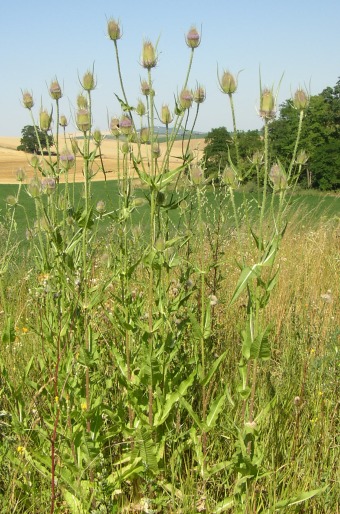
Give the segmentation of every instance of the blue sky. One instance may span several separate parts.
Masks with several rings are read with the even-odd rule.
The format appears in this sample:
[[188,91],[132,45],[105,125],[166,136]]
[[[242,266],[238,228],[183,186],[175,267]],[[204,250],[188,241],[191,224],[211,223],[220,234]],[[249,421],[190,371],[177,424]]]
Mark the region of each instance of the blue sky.
[[[201,107],[196,129],[204,132],[222,126],[232,129],[228,98],[219,91],[217,71],[229,70],[235,74],[241,70],[238,90],[234,98],[238,128],[242,130],[261,128],[261,123],[256,110],[259,103],[259,68],[263,85],[276,88],[283,74],[278,96],[278,105],[290,97],[298,86],[307,86],[312,94],[318,94],[326,87],[335,85],[340,75],[340,0],[210,0],[127,1],[101,0],[59,0],[55,2],[19,0],[7,0],[0,5],[0,136],[20,136],[23,126],[30,123],[29,113],[21,105],[21,89],[32,91],[35,101],[34,113],[36,117],[41,105],[49,109],[52,104],[47,87],[56,76],[65,91],[60,107],[63,114],[72,120],[76,97],[80,90],[78,78],[94,65],[98,84],[93,94],[94,125],[104,131],[108,128],[108,116],[120,115],[120,109],[113,93],[121,95],[114,56],[114,45],[106,36],[106,20],[111,17],[120,20],[124,35],[119,42],[122,70],[129,102],[134,106],[140,96],[140,80],[147,76],[139,62],[143,40],[148,38],[155,44],[158,38],[159,62],[153,74],[157,108],[167,102],[172,108],[174,95],[180,90],[184,81],[190,53],[185,43],[185,35],[193,24],[202,32],[202,41],[195,54],[189,86],[194,88],[198,82],[206,88],[207,100]],[[69,131],[76,130],[71,120]]]

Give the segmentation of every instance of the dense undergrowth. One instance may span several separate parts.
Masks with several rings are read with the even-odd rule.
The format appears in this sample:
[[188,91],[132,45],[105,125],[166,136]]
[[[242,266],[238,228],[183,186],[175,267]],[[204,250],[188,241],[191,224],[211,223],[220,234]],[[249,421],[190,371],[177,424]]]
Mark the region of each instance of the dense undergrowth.
[[[339,340],[338,309],[339,225],[335,214],[318,220],[291,200],[303,164],[299,158],[299,130],[289,169],[270,161],[267,130],[275,109],[273,91],[261,87],[260,114],[264,123],[263,155],[252,156],[258,179],[258,192],[238,202],[236,191],[245,178],[237,162],[230,162],[213,184],[206,184],[203,162],[199,162],[183,140],[183,157],[177,169],[169,169],[168,163],[176,133],[189,123],[192,106],[196,106],[192,127],[206,94],[202,86],[187,88],[191,63],[201,37],[193,27],[186,38],[190,53],[188,73],[172,114],[164,104],[159,114],[168,132],[166,154],[161,156],[153,129],[156,113],[152,75],[157,59],[156,49],[148,40],[144,42],[141,62],[148,76],[140,83],[145,99],[132,108],[126,98],[120,71],[118,48],[120,29],[116,21],[108,21],[108,33],[114,45],[120,79],[122,116],[111,120],[110,127],[120,151],[118,165],[118,199],[116,205],[94,197],[92,180],[100,155],[101,133],[92,129],[91,105],[96,83],[92,71],[84,73],[75,120],[84,137],[82,141],[56,137],[57,155],[31,161],[36,177],[26,185],[22,169],[18,173],[19,187],[8,199],[1,229],[1,308],[2,350],[0,360],[0,495],[2,512],[34,513],[197,512],[273,513],[277,512],[335,513],[339,502],[338,421]],[[238,84],[228,71],[220,79],[221,90],[229,96],[234,122],[234,143],[237,149],[237,131],[232,99]],[[72,172],[75,161],[81,162],[84,178],[82,196],[73,195]],[[294,98],[301,127],[308,96],[299,89]],[[55,79],[49,87],[59,122],[60,86]],[[22,211],[26,224],[26,243],[16,236],[16,218]],[[39,127],[49,134],[52,121],[48,110],[40,110]],[[24,91],[23,102],[34,120],[32,95]],[[137,173],[142,187],[134,190],[132,175]],[[27,194],[32,208],[27,210],[22,199]],[[148,149],[146,159],[140,150],[145,143]]]

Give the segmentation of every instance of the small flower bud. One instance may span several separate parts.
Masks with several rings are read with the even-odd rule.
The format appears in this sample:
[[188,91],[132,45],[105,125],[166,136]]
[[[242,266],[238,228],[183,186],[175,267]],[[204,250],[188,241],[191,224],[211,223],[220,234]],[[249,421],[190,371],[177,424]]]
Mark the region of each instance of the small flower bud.
[[51,83],[49,91],[50,95],[54,100],[58,100],[62,97],[62,93],[61,88],[57,80],[55,80],[51,82]]
[[79,130],[85,133],[86,132],[90,130],[91,125],[90,114],[88,110],[84,108],[79,110],[76,115],[76,123]]
[[156,66],[157,62],[157,57],[155,49],[152,43],[148,40],[147,40],[143,42],[142,57],[142,66],[147,69],[150,69]]
[[223,183],[233,189],[237,188],[239,184],[237,175],[235,171],[231,166],[227,165],[224,170],[222,175],[222,179]]
[[252,163],[253,164],[258,166],[262,164],[263,162],[264,156],[262,152],[258,150],[256,151],[255,151],[251,159],[250,159]]
[[150,139],[150,132],[148,128],[145,127],[140,130],[140,139],[141,143],[148,143]]
[[278,164],[274,164],[271,168],[271,169],[269,173],[269,178],[271,181],[273,185],[273,189],[277,191],[280,190],[284,189],[288,186],[287,178],[286,174],[283,168]]
[[119,22],[114,19],[109,19],[107,26],[107,30],[109,38],[113,41],[115,41],[121,38],[121,30],[119,24]]
[[186,39],[186,43],[188,47],[194,49],[198,47],[200,43],[200,35],[195,27],[192,27],[187,34]]
[[130,117],[124,115],[124,116],[121,117],[119,125],[120,129],[122,134],[127,135],[131,134],[132,130],[132,121]]
[[237,86],[237,82],[234,76],[228,71],[224,71],[220,80],[219,81],[220,87],[222,92],[226,94],[231,95],[236,92]]
[[260,113],[259,111],[260,116],[264,119],[270,120],[270,119],[274,118],[275,114],[275,101],[274,96],[271,90],[267,89],[265,89],[261,92],[260,107]]
[[91,71],[87,71],[83,76],[82,85],[85,91],[90,91],[95,89],[96,85],[95,79],[93,74]]
[[110,123],[110,128],[111,134],[117,137],[118,137],[120,132],[119,129],[119,119],[112,117]]
[[73,167],[75,163],[75,156],[74,154],[69,152],[67,148],[60,154],[60,163],[63,169],[67,171]]
[[100,214],[101,214],[105,213],[106,209],[106,205],[105,201],[101,200],[99,200],[96,205],[96,211]]
[[50,195],[55,191],[56,187],[56,182],[54,178],[50,177],[46,177],[42,180],[41,184],[43,192],[44,192],[48,195]]
[[206,92],[204,88],[200,86],[195,89],[193,97],[195,103],[200,104],[204,102],[206,98]]
[[146,112],[146,108],[144,102],[143,104],[142,100],[139,100],[136,109],[136,111],[139,116],[144,116]]
[[309,98],[305,91],[302,89],[298,89],[295,93],[294,95],[293,102],[294,107],[298,110],[301,111],[307,108],[309,103]]
[[77,97],[77,103],[78,109],[88,109],[88,101],[86,97],[82,94],[79,94]]
[[296,164],[301,165],[305,165],[307,162],[309,157],[308,156],[305,150],[300,150],[300,151],[297,155],[296,160]]
[[191,107],[193,100],[193,95],[191,91],[187,89],[183,89],[180,94],[179,100],[180,106],[184,109],[188,109]]
[[28,193],[32,198],[36,198],[40,196],[41,192],[41,183],[39,179],[35,178],[33,178],[30,182],[27,189]]
[[11,206],[15,206],[17,203],[17,199],[16,197],[12,195],[8,195],[6,198],[6,203]]
[[96,129],[93,133],[93,138],[96,144],[99,145],[100,145],[103,139],[103,136],[100,130],[98,129]]
[[43,109],[40,111],[39,118],[40,129],[45,132],[49,131],[51,127],[52,117],[46,110]]
[[169,108],[168,105],[162,105],[161,112],[161,122],[166,125],[169,125],[173,120],[173,118]]
[[30,162],[31,167],[35,168],[34,169],[38,168],[39,164],[40,166],[40,161],[37,155],[34,154],[31,159]]
[[144,96],[148,96],[150,95],[152,91],[149,84],[146,80],[142,80],[144,81],[141,81],[141,91]]
[[161,154],[161,151],[160,146],[158,142],[154,142],[151,149],[152,157],[155,159],[159,158]]
[[22,182],[24,181],[26,177],[26,173],[25,173],[24,169],[20,168],[18,168],[16,172],[16,177],[18,182]]
[[64,128],[68,125],[68,121],[65,115],[61,115],[59,121],[59,125]]
[[26,91],[24,92],[23,93],[22,100],[24,107],[28,109],[32,109],[34,103],[32,94],[27,91]]
[[131,148],[128,142],[124,142],[121,146],[121,150],[123,154],[128,154],[131,150]]
[[204,181],[204,173],[202,167],[199,165],[194,165],[190,167],[190,176],[191,180],[194,185],[201,185]]

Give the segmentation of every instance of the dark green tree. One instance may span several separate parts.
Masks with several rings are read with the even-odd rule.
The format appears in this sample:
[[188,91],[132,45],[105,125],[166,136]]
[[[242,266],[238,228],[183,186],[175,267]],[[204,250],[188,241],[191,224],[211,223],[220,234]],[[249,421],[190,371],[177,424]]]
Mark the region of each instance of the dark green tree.
[[[327,87],[320,95],[311,96],[309,105],[304,120],[299,148],[305,150],[309,157],[306,167],[306,174],[302,174],[302,185],[306,182],[307,172],[311,179],[312,187],[324,190],[338,189],[340,185],[340,168],[339,164],[340,146],[340,80],[334,88]],[[298,120],[298,113],[294,108],[291,100],[287,100],[280,107],[280,113],[278,119],[273,121],[270,126],[270,132],[272,159],[279,159],[284,164],[289,163],[293,150]]]
[[53,136],[49,135],[45,132],[36,127],[37,133],[36,135],[35,127],[30,125],[26,125],[22,130],[22,136],[20,142],[21,143],[17,148],[18,150],[23,151],[29,153],[33,153],[40,154],[40,148],[39,143],[37,139],[37,134],[40,141],[42,151],[46,150],[53,145]]

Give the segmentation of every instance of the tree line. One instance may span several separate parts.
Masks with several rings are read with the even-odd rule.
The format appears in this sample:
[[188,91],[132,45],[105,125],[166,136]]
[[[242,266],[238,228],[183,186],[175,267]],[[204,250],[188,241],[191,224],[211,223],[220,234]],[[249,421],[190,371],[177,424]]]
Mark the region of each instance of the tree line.
[[[340,78],[334,87],[328,87],[319,94],[310,97],[309,105],[306,111],[300,141],[299,149],[305,156],[305,167],[300,179],[300,187],[324,190],[337,190],[340,185]],[[246,182],[254,180],[252,169],[254,156],[263,150],[262,130],[238,131],[236,135],[230,132],[224,127],[211,129],[206,138],[205,155],[206,176],[214,178],[231,162],[236,163],[237,159],[236,154],[237,150],[235,142],[237,136],[238,156],[238,161],[241,172]],[[295,141],[299,115],[291,99],[288,99],[279,106],[279,112],[277,118],[272,121],[269,126],[270,148],[270,158],[273,163],[279,160],[283,166],[287,165],[291,158]]]

